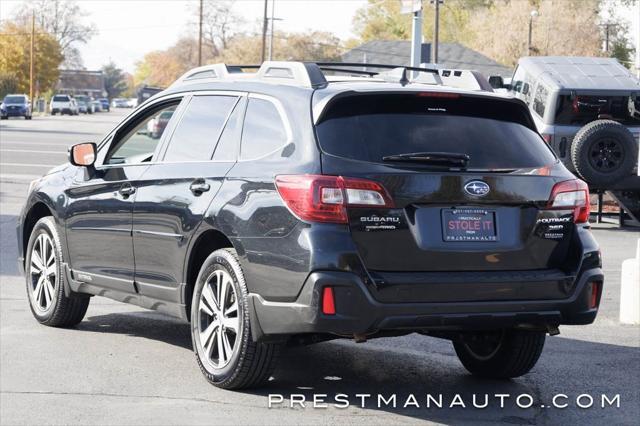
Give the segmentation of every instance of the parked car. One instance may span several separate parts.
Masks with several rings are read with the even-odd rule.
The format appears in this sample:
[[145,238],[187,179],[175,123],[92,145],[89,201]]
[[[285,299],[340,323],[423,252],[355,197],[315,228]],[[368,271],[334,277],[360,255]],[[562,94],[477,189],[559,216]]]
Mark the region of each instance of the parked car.
[[78,108],[80,113],[88,114],[92,114],[94,111],[94,109],[92,105],[91,106],[92,98],[86,95],[76,95],[74,98],[78,104]]
[[138,106],[138,99],[136,98],[129,98],[131,99],[127,99],[127,107],[130,108],[134,108]]
[[112,107],[115,108],[126,108],[128,107],[127,102],[127,100],[123,98],[114,98],[112,102]]
[[[416,81],[406,76],[411,71],[391,65],[373,78],[327,77],[321,70],[341,67],[298,62],[265,62],[256,73],[240,76],[222,63],[191,70],[166,90],[147,100],[97,143],[76,144],[70,150],[68,162],[31,183],[26,203],[18,218],[18,252],[26,273],[27,294],[33,315],[42,324],[66,328],[82,321],[93,294],[158,310],[189,322],[197,363],[208,382],[227,389],[257,386],[268,381],[280,352],[287,346],[347,337],[362,342],[373,338],[418,333],[451,340],[457,356],[468,371],[481,377],[508,378],[526,374],[539,360],[547,333],[556,334],[562,324],[592,324],[597,314],[604,282],[599,247],[589,229],[588,186],[567,170],[539,135],[526,103],[514,97],[438,85],[432,69],[420,69]],[[158,139],[146,131],[148,124],[166,112],[172,115]],[[363,68],[341,65],[349,77]]]
[[156,139],[160,138],[173,114],[173,110],[168,110],[160,113],[154,118],[148,122],[147,129],[148,134],[153,138]]
[[103,111],[107,111],[107,113],[110,109],[110,104],[108,99],[104,98],[97,99],[100,103]]
[[53,96],[50,103],[50,109],[51,115],[56,115],[58,112],[62,115],[66,114],[73,115],[78,115],[78,107],[76,102],[74,98],[69,95],[63,94],[59,94]]
[[32,110],[31,103],[28,96],[24,94],[10,94],[5,96],[0,106],[0,119],[7,119],[10,117],[23,117],[29,121],[32,117]]
[[539,131],[564,164],[590,184],[600,188],[607,189],[629,176],[635,176],[638,168],[638,144],[640,133],[640,81],[625,67],[614,58],[568,57],[525,57],[520,60],[509,85],[501,84],[499,77],[493,80],[496,87],[507,87],[513,95],[523,100],[528,105]]
[[93,100],[91,103],[91,104],[93,108],[94,112],[102,112],[103,110],[102,103],[98,100]]
[[164,88],[152,86],[144,86],[139,88],[137,94],[136,106],[141,104],[156,94],[161,92]]

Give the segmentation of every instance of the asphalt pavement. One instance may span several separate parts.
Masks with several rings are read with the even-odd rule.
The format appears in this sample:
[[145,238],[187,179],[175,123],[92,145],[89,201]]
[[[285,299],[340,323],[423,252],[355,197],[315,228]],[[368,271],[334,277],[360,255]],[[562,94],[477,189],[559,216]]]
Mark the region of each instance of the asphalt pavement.
[[[592,326],[561,327],[561,335],[549,338],[539,363],[527,376],[509,381],[481,380],[468,375],[459,363],[449,342],[415,334],[402,337],[378,339],[359,344],[349,341],[334,341],[287,350],[267,388],[249,391],[223,391],[210,386],[201,375],[193,355],[188,325],[151,311],[94,296],[84,321],[74,329],[56,329],[39,325],[30,315],[23,280],[16,265],[15,223],[30,181],[66,159],[67,146],[77,142],[97,141],[131,110],[118,110],[86,116],[36,117],[31,121],[11,119],[0,124],[0,424],[332,424],[390,424],[431,422],[445,424],[637,424],[640,414],[640,327],[619,325],[618,316],[621,261],[633,256],[640,231],[599,224],[593,231],[602,248],[606,278],[600,314]],[[520,408],[515,400],[518,395],[529,395],[534,401],[531,408]],[[427,394],[442,399],[442,408],[426,404]],[[603,395],[612,400],[617,394],[619,405],[600,407]],[[480,406],[488,394],[488,408],[473,407],[473,394]],[[378,394],[388,401],[395,394],[396,404],[379,402]],[[498,394],[509,394],[502,409]],[[586,409],[589,399],[581,394],[591,395],[595,405]],[[344,398],[343,393],[351,406],[342,409]],[[521,405],[528,406],[528,398],[522,397]],[[304,398],[305,408],[298,403],[291,404]]]

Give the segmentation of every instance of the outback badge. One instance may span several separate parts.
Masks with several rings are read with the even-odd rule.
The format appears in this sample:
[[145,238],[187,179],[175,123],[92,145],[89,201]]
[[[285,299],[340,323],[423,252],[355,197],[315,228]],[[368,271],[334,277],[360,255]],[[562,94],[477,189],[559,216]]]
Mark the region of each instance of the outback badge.
[[464,185],[464,189],[467,194],[474,196],[483,196],[489,193],[490,189],[489,185],[483,181],[479,180],[473,180]]

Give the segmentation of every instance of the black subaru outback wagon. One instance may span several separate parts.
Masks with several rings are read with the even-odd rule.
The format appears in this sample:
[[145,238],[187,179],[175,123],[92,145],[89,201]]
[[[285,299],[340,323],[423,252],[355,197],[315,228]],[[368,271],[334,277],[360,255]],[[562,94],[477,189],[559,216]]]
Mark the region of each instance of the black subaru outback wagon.
[[282,346],[341,337],[364,341],[370,338],[418,333],[451,340],[462,364],[475,375],[506,378],[526,374],[539,359],[547,333],[556,335],[559,324],[589,324],[596,318],[603,282],[599,250],[588,226],[589,198],[588,187],[565,169],[538,133],[525,103],[484,90],[465,90],[443,85],[437,70],[400,68],[377,73],[343,65],[268,61],[253,72],[220,64],[195,69],[136,109],[99,143],[73,145],[68,162],[32,183],[17,231],[29,302],[35,319],[48,326],[69,327],[81,322],[93,294],[164,312],[189,321],[196,359],[207,380],[223,389],[257,386],[269,378]]

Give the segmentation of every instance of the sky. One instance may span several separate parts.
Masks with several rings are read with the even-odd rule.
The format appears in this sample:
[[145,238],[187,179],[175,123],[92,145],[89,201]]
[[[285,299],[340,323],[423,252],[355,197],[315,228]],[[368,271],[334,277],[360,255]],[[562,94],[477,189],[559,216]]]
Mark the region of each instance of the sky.
[[[149,51],[168,48],[175,43],[180,36],[197,32],[197,20],[194,14],[198,6],[198,0],[78,0],[79,5],[89,14],[84,20],[95,24],[99,32],[87,44],[79,46],[86,69],[97,69],[112,59],[120,68],[133,73],[136,63]],[[274,16],[283,20],[275,20],[276,30],[293,31],[319,30],[332,32],[342,39],[353,37],[351,30],[353,17],[357,9],[366,4],[367,0],[275,0]],[[262,18],[264,10],[264,0],[235,0],[234,9],[246,22],[246,30],[251,31],[255,29]],[[0,0],[0,19],[5,19],[11,16],[24,0]]]
[[[120,68],[132,73],[135,69],[135,64],[149,51],[168,48],[176,42],[180,36],[197,33],[197,21],[194,14],[198,5],[198,0],[77,0],[82,9],[88,13],[84,20],[95,24],[99,32],[87,44],[79,46],[86,69],[98,69],[112,59]],[[318,30],[331,32],[344,40],[353,37],[352,28],[353,17],[358,9],[367,4],[367,0],[276,0],[274,17],[282,19],[275,21],[276,30],[293,31]],[[264,9],[264,0],[235,0],[234,9],[246,22],[244,30],[251,31],[259,28]],[[640,33],[640,16],[636,10],[619,8],[616,15],[630,19],[632,34]],[[6,19],[12,16],[14,11],[26,0],[0,0],[0,19]]]

